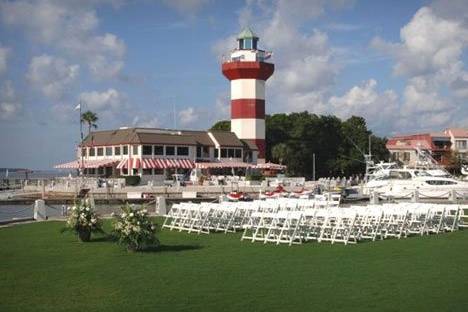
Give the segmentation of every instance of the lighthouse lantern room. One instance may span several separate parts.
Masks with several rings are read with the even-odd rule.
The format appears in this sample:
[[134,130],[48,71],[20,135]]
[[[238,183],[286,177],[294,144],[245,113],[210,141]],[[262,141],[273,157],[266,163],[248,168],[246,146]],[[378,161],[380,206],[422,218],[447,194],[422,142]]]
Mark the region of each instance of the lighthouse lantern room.
[[259,38],[254,34],[250,28],[245,28],[239,35],[237,39],[238,43],[237,47],[231,54],[230,58],[222,64],[222,71],[225,77],[230,80],[231,86],[231,131],[235,133],[240,139],[247,141],[256,145],[258,149],[258,163],[265,162],[265,82],[274,73],[274,64],[265,61],[271,57],[271,53],[258,49],[258,44]]

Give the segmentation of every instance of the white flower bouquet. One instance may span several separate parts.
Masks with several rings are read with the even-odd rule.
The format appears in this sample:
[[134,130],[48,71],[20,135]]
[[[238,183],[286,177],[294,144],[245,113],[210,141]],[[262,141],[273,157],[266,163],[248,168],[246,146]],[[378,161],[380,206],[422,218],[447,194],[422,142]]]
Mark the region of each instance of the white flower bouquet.
[[67,229],[74,231],[79,237],[81,241],[90,241],[92,231],[93,232],[103,232],[102,227],[102,222],[98,215],[94,211],[87,200],[77,201],[74,206],[71,207],[71,211],[68,217],[67,222]]
[[146,209],[138,209],[134,208],[128,204],[122,207],[122,213],[119,215],[115,215],[115,220],[113,226],[113,231],[115,236],[120,244],[125,246],[130,251],[142,250],[152,246],[158,246],[159,242],[156,236],[156,228],[150,219]]

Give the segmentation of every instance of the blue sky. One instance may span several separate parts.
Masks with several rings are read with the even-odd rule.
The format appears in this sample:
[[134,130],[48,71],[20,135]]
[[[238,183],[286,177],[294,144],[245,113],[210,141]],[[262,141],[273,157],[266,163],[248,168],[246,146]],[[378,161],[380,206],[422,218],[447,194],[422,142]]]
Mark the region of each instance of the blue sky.
[[51,168],[54,164],[73,159],[75,145],[79,138],[78,114],[73,109],[80,99],[85,107],[95,111],[99,117],[99,129],[106,129],[124,126],[169,127],[207,129],[217,120],[229,117],[229,83],[220,73],[220,60],[235,44],[235,36],[243,26],[250,25],[260,37],[261,47],[274,52],[271,61],[276,65],[275,75],[267,83],[267,113],[290,112],[307,110],[319,114],[335,114],[344,119],[355,114],[366,117],[370,128],[379,135],[418,131],[440,130],[450,126],[468,127],[468,74],[466,70],[468,35],[466,1],[442,1],[252,0],[240,1],[182,0],[136,1],[114,0],[63,1],[55,0],[33,1],[28,0],[0,2],[0,146],[0,167]]

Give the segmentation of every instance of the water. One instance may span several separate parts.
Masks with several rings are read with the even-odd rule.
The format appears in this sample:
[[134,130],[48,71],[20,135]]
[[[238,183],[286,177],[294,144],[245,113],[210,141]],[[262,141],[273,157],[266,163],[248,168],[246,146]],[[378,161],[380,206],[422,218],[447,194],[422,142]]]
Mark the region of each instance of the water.
[[[0,221],[10,221],[15,219],[32,218],[33,216],[33,210],[34,204],[25,205],[21,204],[9,204],[3,205],[3,203],[0,207]],[[95,209],[98,214],[103,215],[108,215],[113,212],[117,213],[120,212],[120,205],[96,205]],[[62,205],[59,204],[51,205],[46,204],[46,213],[48,217],[53,218],[57,218],[64,217],[62,214]]]

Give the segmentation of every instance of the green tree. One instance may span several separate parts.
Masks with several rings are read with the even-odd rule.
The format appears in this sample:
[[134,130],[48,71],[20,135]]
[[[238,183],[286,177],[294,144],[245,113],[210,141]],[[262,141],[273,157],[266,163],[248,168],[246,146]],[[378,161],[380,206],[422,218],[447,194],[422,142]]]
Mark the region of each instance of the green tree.
[[[376,136],[368,129],[365,119],[357,116],[353,116],[344,121],[332,115],[320,116],[305,111],[296,113],[267,115],[265,120],[266,132],[266,159],[287,164],[287,174],[294,176],[303,176],[311,179],[313,175],[313,159],[315,153],[316,177],[335,176],[349,176],[355,174],[363,174],[365,169],[364,154],[368,153],[369,137],[371,141],[371,152],[375,161],[388,160],[389,154],[385,146],[387,139]],[[220,121],[214,125],[212,129],[224,129],[229,125],[229,121]]]
[[272,159],[277,160],[280,164],[284,164],[282,163],[287,160],[288,154],[288,148],[287,144],[283,143],[280,143],[273,146],[272,151]]
[[212,130],[218,130],[227,131],[231,131],[231,124],[229,120],[222,120],[217,122],[209,129]]
[[87,123],[88,125],[88,135],[90,134],[91,130],[91,128],[97,128],[97,124],[96,123],[98,120],[98,116],[94,113],[90,111],[85,111],[87,112],[82,113],[81,120],[82,123]]

